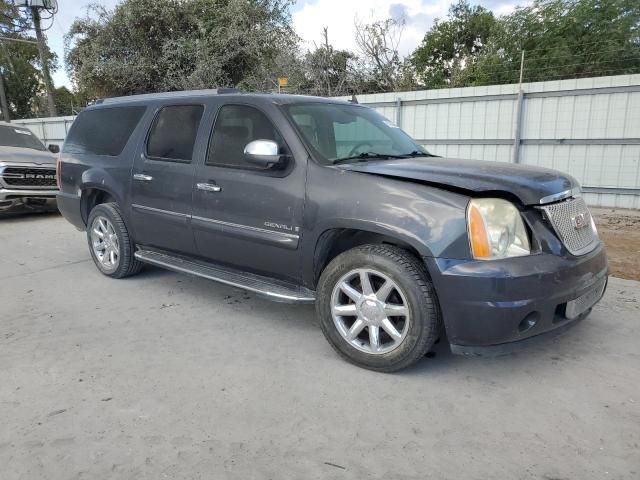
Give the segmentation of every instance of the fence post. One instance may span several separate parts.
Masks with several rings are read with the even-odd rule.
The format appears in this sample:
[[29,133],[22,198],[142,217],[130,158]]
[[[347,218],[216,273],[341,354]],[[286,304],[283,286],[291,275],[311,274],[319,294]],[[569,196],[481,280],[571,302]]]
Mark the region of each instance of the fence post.
[[522,114],[524,99],[524,94],[521,88],[518,93],[516,111],[515,130],[514,134],[513,155],[512,159],[513,163],[520,163],[521,132],[522,128]]
[[517,98],[515,127],[514,136],[514,144],[512,162],[515,163],[520,163],[521,132],[522,128],[522,114],[524,98],[524,93],[522,87],[525,53],[522,49],[521,56],[521,60],[519,80],[518,98]]
[[401,122],[402,124],[402,100],[399,96],[396,101],[396,125],[401,128],[402,127]]

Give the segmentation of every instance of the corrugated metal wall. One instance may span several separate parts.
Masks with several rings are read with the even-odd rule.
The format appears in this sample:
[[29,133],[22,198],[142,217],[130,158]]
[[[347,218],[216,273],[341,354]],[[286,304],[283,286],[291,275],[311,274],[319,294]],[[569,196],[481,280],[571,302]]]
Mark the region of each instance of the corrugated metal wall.
[[[593,206],[629,208],[640,208],[640,74],[522,84],[523,95],[519,96],[518,84],[364,95],[358,96],[359,103],[371,106],[399,125],[432,152],[444,156],[493,160],[550,167],[573,174],[584,187],[586,200]],[[30,128],[47,143],[62,143],[74,116],[14,121]]]
[[23,125],[29,128],[47,145],[52,143],[62,146],[63,143],[69,128],[75,119],[75,116],[64,116],[60,117],[55,117],[17,120],[13,120],[12,123]]
[[640,208],[640,75],[619,76],[555,81],[524,84],[519,118],[518,114],[519,90],[518,84],[365,95],[358,96],[359,103],[373,107],[400,126],[432,152],[444,156],[513,162],[514,148],[518,122],[520,117],[520,140],[517,155],[518,163],[549,167],[570,173],[578,179],[584,187],[586,200],[593,206]]

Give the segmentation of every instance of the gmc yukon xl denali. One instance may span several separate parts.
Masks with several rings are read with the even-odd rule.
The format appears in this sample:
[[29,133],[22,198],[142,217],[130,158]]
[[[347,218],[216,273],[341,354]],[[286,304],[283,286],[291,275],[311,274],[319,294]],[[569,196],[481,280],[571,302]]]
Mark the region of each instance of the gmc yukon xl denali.
[[57,187],[56,182],[56,158],[53,154],[59,152],[59,146],[50,144],[47,149],[40,140],[27,128],[22,126],[4,122],[0,122],[0,212],[12,212],[25,209],[55,211]]
[[341,356],[362,367],[387,372],[404,368],[423,357],[445,328],[453,353],[471,355],[502,353],[563,331],[587,316],[606,288],[608,268],[605,251],[575,178],[557,171],[504,163],[440,158],[429,153],[395,125],[375,111],[356,104],[312,97],[240,93],[209,90],[106,99],[83,111],[72,125],[59,160],[59,209],[68,220],[87,235],[89,251],[99,271],[116,279],[137,273],[145,263],[211,279],[285,302],[314,302],[325,338]]

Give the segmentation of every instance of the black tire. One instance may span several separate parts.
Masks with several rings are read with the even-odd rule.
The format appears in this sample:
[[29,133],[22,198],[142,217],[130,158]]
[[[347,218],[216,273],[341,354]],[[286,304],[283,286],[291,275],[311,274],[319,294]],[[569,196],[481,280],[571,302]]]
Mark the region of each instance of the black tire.
[[[380,372],[393,372],[408,367],[423,357],[435,342],[440,333],[441,321],[436,295],[424,265],[413,255],[401,248],[384,245],[366,245],[351,249],[339,255],[330,262],[321,274],[317,288],[316,309],[324,335],[337,353],[350,362],[361,367]],[[406,336],[396,348],[387,353],[373,354],[360,351],[345,340],[336,327],[331,312],[331,301],[333,290],[337,282],[352,270],[361,268],[374,269],[390,278],[402,289],[411,315]]]
[[[137,274],[141,269],[143,264],[134,257],[135,245],[129,233],[118,205],[115,203],[104,203],[98,205],[91,210],[87,224],[87,238],[90,254],[98,270],[105,275],[114,278],[123,278]],[[118,239],[119,253],[119,259],[117,267],[113,271],[106,270],[95,254],[90,234],[91,225],[98,216],[106,217],[110,222]]]

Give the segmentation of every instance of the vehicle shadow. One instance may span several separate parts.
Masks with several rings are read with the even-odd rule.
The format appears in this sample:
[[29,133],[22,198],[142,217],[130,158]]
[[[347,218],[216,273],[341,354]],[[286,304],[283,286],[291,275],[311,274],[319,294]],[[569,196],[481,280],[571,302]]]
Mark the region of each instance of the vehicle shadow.
[[542,340],[537,344],[530,345],[512,353],[495,356],[466,356],[456,355],[451,352],[445,333],[440,340],[430,351],[423,360],[405,370],[398,373],[398,375],[409,377],[447,375],[458,373],[464,375],[468,378],[478,378],[492,383],[500,378],[504,379],[530,371],[533,364],[538,368],[557,369],[557,365],[568,357],[574,356],[577,352],[571,353],[576,343],[588,336],[588,325],[583,323],[552,339]]
[[60,217],[59,211],[40,211],[28,209],[23,210],[10,211],[4,212],[0,211],[0,223],[5,224],[14,224],[40,220],[50,218]]
[[[394,374],[407,378],[428,376],[432,378],[441,375],[461,374],[489,382],[493,381],[492,377],[508,377],[529,369],[532,364],[547,365],[552,368],[580,337],[587,334],[584,329],[586,325],[580,324],[558,337],[507,355],[488,357],[468,357],[452,354],[444,329],[440,338],[423,359],[412,366]],[[319,343],[324,341],[313,305],[277,303],[253,293],[205,279],[185,275],[146,264],[141,273],[124,281],[137,279],[146,280],[167,281],[167,286],[175,287],[174,281],[179,282],[182,293],[191,297],[214,303],[224,303],[234,308],[252,310],[256,311],[256,317],[270,324],[274,329],[289,328],[295,324],[295,330],[301,333],[316,331]]]
[[206,279],[175,272],[151,265],[145,265],[139,274],[123,280],[150,280],[166,282],[166,286],[172,289],[177,287],[176,283],[180,284],[181,293],[187,295],[195,300],[204,299],[211,302],[223,303],[234,308],[244,308],[261,312],[255,316],[273,324],[273,328],[281,328],[295,322],[298,329],[317,330],[320,339],[324,340],[315,316],[314,304],[299,304],[274,301],[255,293]]

